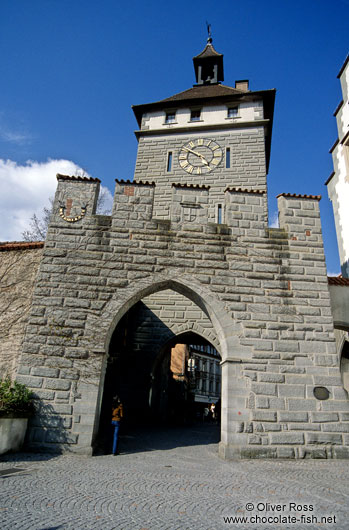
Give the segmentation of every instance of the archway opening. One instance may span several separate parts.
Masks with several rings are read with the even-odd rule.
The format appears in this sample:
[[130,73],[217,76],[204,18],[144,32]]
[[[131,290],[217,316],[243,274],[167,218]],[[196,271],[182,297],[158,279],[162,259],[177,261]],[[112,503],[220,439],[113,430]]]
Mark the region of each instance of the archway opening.
[[110,444],[110,419],[113,396],[118,395],[124,406],[124,417],[122,423],[122,429],[124,436],[134,428],[157,426],[179,426],[183,427],[199,423],[219,425],[220,415],[221,373],[219,347],[212,324],[207,314],[192,301],[177,292],[168,289],[148,296],[136,303],[126,312],[117,325],[110,340],[108,360],[106,369],[97,443],[98,449],[107,452]]
[[343,345],[341,357],[340,368],[343,384],[344,389],[349,393],[349,341],[345,341]]

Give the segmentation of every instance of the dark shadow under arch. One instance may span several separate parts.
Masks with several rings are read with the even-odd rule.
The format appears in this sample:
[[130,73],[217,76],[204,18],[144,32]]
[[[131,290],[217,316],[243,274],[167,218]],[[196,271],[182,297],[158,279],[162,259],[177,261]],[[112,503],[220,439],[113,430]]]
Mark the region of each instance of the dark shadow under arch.
[[[176,334],[176,330],[170,329],[157,317],[161,324],[161,336],[152,357],[146,349],[138,351],[133,342],[134,324],[137,320],[137,313],[144,304],[140,300],[125,312],[116,326],[111,338],[108,355],[108,361],[106,369],[99,425],[99,445],[105,447],[110,422],[109,413],[112,397],[117,393],[124,403],[126,418],[125,424],[126,428],[142,424],[148,426],[159,422],[154,413],[155,408],[149,397],[154,383],[152,378],[156,369],[163,360],[171,345],[182,340],[190,341],[195,336],[195,342],[205,342],[216,348],[204,335],[205,331],[201,333],[193,332],[188,328],[186,332]],[[162,283],[161,290],[169,288],[168,283]],[[186,413],[186,420],[191,415]]]

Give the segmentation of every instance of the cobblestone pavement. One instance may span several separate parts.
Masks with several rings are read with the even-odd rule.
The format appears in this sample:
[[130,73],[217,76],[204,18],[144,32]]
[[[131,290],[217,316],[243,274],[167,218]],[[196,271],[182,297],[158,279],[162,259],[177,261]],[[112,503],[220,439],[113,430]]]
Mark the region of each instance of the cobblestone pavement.
[[[60,456],[23,453],[0,456],[0,529],[46,530],[63,529],[181,530],[192,529],[209,530],[234,528],[245,529],[256,528],[309,529],[330,528],[349,530],[349,461],[335,461],[311,460],[293,461],[257,460],[226,462],[218,458],[216,441],[218,434],[215,426],[198,426],[185,430],[175,429],[140,432],[122,436],[119,456],[104,455],[91,458],[69,454]],[[264,523],[263,517],[286,517],[291,515],[299,519],[297,523],[277,522]],[[224,522],[224,516],[260,517],[246,523]],[[336,516],[336,523],[320,521],[320,516]],[[297,511],[289,511],[291,502],[304,507]],[[318,523],[300,519],[306,517],[318,517]],[[280,511],[272,511],[276,504],[281,505]],[[246,507],[247,503],[254,504],[251,512]]]

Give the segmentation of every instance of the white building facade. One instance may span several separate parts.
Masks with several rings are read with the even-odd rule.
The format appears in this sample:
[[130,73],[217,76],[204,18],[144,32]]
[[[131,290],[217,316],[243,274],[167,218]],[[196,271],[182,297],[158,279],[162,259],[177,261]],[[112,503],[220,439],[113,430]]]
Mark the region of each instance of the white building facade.
[[345,279],[349,277],[349,210],[348,206],[349,198],[349,97],[349,55],[348,55],[337,77],[340,79],[342,94],[342,100],[337,107],[334,113],[337,123],[338,137],[330,151],[332,153],[334,170],[326,183],[328,190],[328,194],[333,206],[340,259],[342,275]]

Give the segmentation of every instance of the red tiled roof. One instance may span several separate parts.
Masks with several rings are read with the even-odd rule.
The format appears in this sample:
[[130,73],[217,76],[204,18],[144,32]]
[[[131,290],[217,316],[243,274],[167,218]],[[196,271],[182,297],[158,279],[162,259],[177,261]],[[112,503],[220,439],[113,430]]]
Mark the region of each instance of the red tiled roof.
[[294,198],[301,199],[308,199],[321,201],[321,195],[307,195],[284,193],[280,193],[282,194],[277,195],[277,198],[282,197]]
[[224,192],[228,191],[233,192],[245,193],[256,194],[264,194],[267,192],[264,190],[256,190],[239,188],[231,187],[227,187],[224,191]]
[[328,284],[331,285],[349,286],[349,278],[344,278],[340,276],[335,277],[329,276],[328,277]]
[[59,174],[56,175],[57,180],[70,180],[74,181],[93,182],[101,182],[101,180],[97,178],[88,177],[76,176],[71,176]]
[[33,242],[0,242],[0,252],[6,251],[19,250],[29,250],[39,248],[43,248],[44,246],[44,241],[37,241]]

